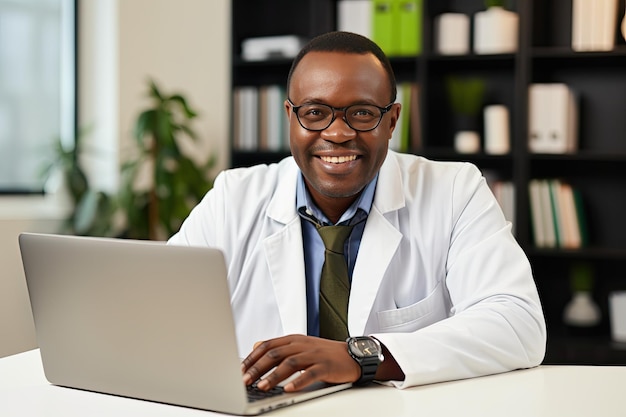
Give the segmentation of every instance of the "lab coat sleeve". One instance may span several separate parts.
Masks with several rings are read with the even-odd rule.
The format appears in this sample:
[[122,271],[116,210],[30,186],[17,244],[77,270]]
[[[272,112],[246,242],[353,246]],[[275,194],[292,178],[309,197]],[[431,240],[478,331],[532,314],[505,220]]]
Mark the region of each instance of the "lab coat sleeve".
[[449,245],[445,282],[452,304],[450,317],[411,333],[378,333],[373,335],[385,345],[405,374],[405,381],[391,381],[394,386],[401,388],[430,383],[468,378],[535,366],[541,362],[545,354],[546,332],[543,314],[528,259],[511,234],[510,224],[505,221],[497,202],[477,169],[468,164],[456,177],[450,197],[451,201],[450,220],[453,226]]
[[210,247],[222,247],[225,219],[225,202],[227,201],[225,197],[225,191],[226,175],[222,172],[215,179],[213,188],[206,194],[199,204],[194,207],[190,214],[183,223],[179,231],[170,238],[167,243],[172,245],[185,246]]

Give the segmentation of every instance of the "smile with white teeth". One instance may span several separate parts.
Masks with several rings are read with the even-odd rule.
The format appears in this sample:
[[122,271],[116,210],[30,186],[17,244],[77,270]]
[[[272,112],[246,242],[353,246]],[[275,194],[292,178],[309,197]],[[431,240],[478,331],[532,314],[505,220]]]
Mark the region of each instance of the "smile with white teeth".
[[334,156],[330,157],[328,156],[320,156],[321,159],[325,162],[337,164],[344,163],[356,160],[358,156],[354,155],[350,155],[352,156],[338,156],[340,157]]

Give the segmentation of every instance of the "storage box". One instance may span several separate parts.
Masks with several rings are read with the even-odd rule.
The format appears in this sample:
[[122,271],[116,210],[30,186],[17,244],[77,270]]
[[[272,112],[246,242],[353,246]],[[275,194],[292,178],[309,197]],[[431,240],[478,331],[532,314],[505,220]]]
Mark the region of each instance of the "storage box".
[[245,39],[242,43],[242,59],[249,61],[262,61],[271,59],[290,58],[294,58],[305,44],[307,39],[293,35],[287,35],[283,36],[274,36],[253,38]]

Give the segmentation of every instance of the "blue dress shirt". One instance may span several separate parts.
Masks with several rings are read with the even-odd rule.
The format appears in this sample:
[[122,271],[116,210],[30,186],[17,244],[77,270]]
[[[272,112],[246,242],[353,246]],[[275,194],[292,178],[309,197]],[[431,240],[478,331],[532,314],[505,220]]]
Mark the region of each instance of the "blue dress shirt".
[[[301,217],[303,236],[306,283],[307,299],[307,335],[319,336],[319,292],[321,271],[324,261],[324,245],[319,234],[316,229],[316,224],[327,225],[332,223],[315,204],[306,188],[303,177],[301,173],[297,184],[296,207]],[[372,205],[378,174],[365,188],[357,200],[349,207],[336,224],[355,225],[346,242],[345,254],[347,261],[350,281],[351,279],[366,220]]]

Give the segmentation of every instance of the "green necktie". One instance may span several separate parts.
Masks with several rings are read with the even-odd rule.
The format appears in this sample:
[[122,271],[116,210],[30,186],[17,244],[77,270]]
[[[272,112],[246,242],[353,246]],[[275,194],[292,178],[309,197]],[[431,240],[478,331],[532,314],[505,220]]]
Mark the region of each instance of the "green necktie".
[[350,287],[347,264],[344,255],[344,244],[351,231],[353,226],[318,226],[318,231],[325,245],[325,259],[321,274],[319,302],[319,315],[320,337],[334,340],[345,341],[348,336],[347,318]]

